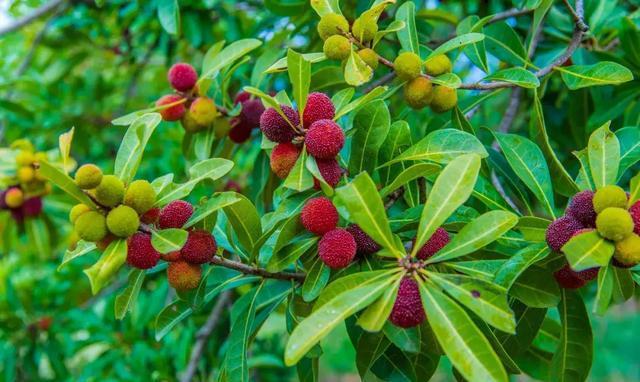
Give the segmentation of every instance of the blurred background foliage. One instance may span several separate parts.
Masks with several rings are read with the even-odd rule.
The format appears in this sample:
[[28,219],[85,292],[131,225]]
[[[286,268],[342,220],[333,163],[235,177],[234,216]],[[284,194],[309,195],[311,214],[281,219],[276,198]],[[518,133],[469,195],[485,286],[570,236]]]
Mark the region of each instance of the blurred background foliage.
[[[215,43],[256,36],[266,42],[232,77],[230,98],[261,71],[282,56],[288,46],[303,52],[321,51],[321,42],[315,32],[317,18],[305,0],[227,1],[179,1],[179,20],[170,11],[175,1],[56,1],[52,10],[18,30],[0,35],[0,147],[20,138],[29,138],[39,150],[56,149],[58,135],[76,126],[72,156],[80,163],[93,162],[109,171],[125,128],[109,124],[115,117],[147,107],[168,90],[165,71],[173,62],[186,61],[198,66],[208,48]],[[164,277],[148,277],[133,313],[120,322],[113,315],[115,292],[125,284],[125,277],[92,298],[88,282],[81,270],[96,259],[83,258],[57,271],[68,233],[63,230],[52,241],[58,247],[50,254],[32,254],[25,240],[7,244],[12,233],[3,232],[0,248],[0,380],[173,381],[186,366],[199,329],[207,320],[207,308],[185,321],[159,342],[154,339],[154,317],[172,297]],[[616,118],[623,125],[639,125],[640,109],[638,80],[618,88],[607,87],[555,93],[562,86],[558,75],[546,85],[544,107],[549,133],[562,161],[568,161],[572,151],[584,147],[589,133],[604,121]],[[593,317],[596,347],[592,381],[640,381],[640,366],[637,355],[640,320],[636,300],[611,310],[605,318]],[[586,11],[593,38],[571,58],[576,64],[606,59],[611,47],[622,43],[624,64],[638,74],[640,63],[637,41],[638,31],[638,1],[587,0]],[[422,10],[419,15],[420,40],[434,46],[447,39],[461,19],[470,14],[486,15],[525,5],[527,1],[472,0],[468,1],[436,1],[416,2]],[[270,317],[251,350],[249,362],[256,381],[295,380],[295,370],[282,366],[285,311]],[[163,123],[149,144],[139,175],[149,179],[171,171],[183,176],[186,167],[181,148],[183,129],[177,124]],[[342,326],[324,342],[320,380],[357,380],[353,350]],[[545,65],[557,52],[558,40],[569,32],[568,15],[556,10],[548,15],[535,64]],[[252,141],[234,148],[235,169],[229,179],[248,187],[250,170],[259,152],[260,135],[255,134]],[[510,98],[507,91],[497,94],[473,114],[473,126],[496,126]],[[0,2],[0,29],[33,12],[47,1],[19,0]],[[222,345],[229,329],[228,315],[223,314],[205,349],[208,364],[214,365],[224,351]],[[47,199],[46,208],[49,224],[63,227],[70,201],[57,194]],[[345,85],[330,63],[315,73],[312,82],[331,93]],[[406,108],[398,98],[391,100],[391,109],[402,118],[407,118],[418,137],[430,128],[420,116],[405,112]],[[369,0],[340,1],[349,18],[368,8]],[[262,90],[279,90],[287,86],[285,74],[271,76],[261,83]],[[462,77],[476,80],[484,76],[461,59],[454,70]],[[508,21],[524,37],[531,18]],[[516,118],[511,131],[527,129],[527,118]],[[526,111],[532,106],[525,100],[519,108]],[[173,21],[176,33],[168,33]]]

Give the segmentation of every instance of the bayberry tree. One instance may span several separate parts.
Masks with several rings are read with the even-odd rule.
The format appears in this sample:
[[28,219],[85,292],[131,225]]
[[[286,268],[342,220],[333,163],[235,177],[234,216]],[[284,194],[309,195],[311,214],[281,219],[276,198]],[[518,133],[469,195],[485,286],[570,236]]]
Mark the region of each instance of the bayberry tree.
[[[637,77],[639,71],[637,5],[620,1],[421,2],[403,1],[269,1],[262,4],[243,2],[208,6],[167,0],[149,6],[50,2],[0,32],[8,35],[44,15],[51,14],[37,41],[54,25],[60,33],[70,33],[66,20],[80,13],[96,20],[115,14],[128,51],[135,51],[136,40],[155,33],[141,63],[133,61],[131,84],[110,117],[96,122],[101,131],[55,123],[55,136],[29,136],[30,126],[18,130],[24,110],[12,88],[5,106],[11,112],[0,128],[9,142],[1,158],[0,230],[7,269],[35,258],[43,264],[27,267],[31,273],[45,268],[65,294],[91,292],[69,303],[40,303],[35,310],[10,277],[4,290],[8,323],[29,322],[28,334],[2,333],[4,346],[23,350],[2,352],[8,379],[94,379],[99,373],[117,379],[250,381],[256,379],[323,380],[322,361],[333,340],[342,338],[353,351],[352,366],[363,380],[425,381],[442,372],[467,381],[507,381],[515,374],[548,381],[586,381],[591,374],[598,331],[591,321],[607,314],[608,308],[634,298],[635,284],[640,284],[640,136]],[[81,347],[82,333],[66,339],[57,333],[94,332],[93,324],[128,333]],[[124,371],[85,363],[72,355],[85,353],[96,362],[110,353],[126,359]],[[155,77],[142,75],[159,48],[185,47],[175,56],[166,54]],[[211,16],[224,27],[211,32],[194,19]],[[76,309],[102,312],[93,322],[79,320]],[[88,23],[78,31],[92,37],[101,26]],[[131,65],[118,42],[112,50]],[[18,72],[30,66],[35,44]],[[87,71],[104,69],[94,60]],[[118,73],[118,65],[111,63],[106,69]]]

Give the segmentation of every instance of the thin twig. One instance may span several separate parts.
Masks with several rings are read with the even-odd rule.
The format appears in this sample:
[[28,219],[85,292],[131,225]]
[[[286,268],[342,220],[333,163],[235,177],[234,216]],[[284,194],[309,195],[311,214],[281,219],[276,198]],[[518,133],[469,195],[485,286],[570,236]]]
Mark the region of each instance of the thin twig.
[[514,8],[509,10],[494,14],[492,18],[489,20],[487,24],[489,24],[504,20],[509,18],[518,16],[528,14],[534,11],[534,9],[520,9]]
[[395,72],[390,72],[372,83],[363,90],[363,93],[368,93],[380,86],[383,86],[390,82],[396,77]]
[[385,204],[385,209],[387,209],[391,208],[396,201],[400,199],[403,195],[405,190],[404,187],[400,187],[394,191],[390,194],[386,203]]
[[304,281],[306,275],[304,273],[282,272],[270,272],[264,269],[255,267],[236,261],[215,256],[211,262],[213,264],[236,270],[246,274],[249,274],[267,278],[296,281],[300,282]]
[[64,3],[64,0],[54,0],[50,2],[43,5],[36,9],[31,13],[24,16],[7,25],[0,27],[0,36],[14,31],[23,27],[54,10],[59,6]]
[[197,370],[198,363],[203,355],[205,347],[209,337],[216,326],[222,314],[224,308],[231,299],[231,291],[228,290],[221,293],[216,303],[213,307],[209,316],[204,326],[196,333],[196,341],[193,347],[188,365],[184,373],[180,379],[181,382],[191,382]]

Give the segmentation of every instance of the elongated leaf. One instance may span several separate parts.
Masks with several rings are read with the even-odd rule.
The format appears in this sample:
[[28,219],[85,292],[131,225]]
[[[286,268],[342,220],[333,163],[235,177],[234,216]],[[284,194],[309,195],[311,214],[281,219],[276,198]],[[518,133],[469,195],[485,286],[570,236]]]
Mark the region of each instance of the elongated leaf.
[[241,194],[235,194],[240,200],[223,208],[226,215],[241,245],[247,252],[251,252],[258,241],[262,233],[262,227],[260,217],[256,208],[250,200]]
[[162,254],[166,254],[172,252],[180,250],[186,242],[188,235],[187,230],[171,228],[157,231],[153,231],[151,241],[151,243],[155,250]]
[[208,63],[209,66],[203,68],[203,74],[198,81],[199,83],[205,80],[214,79],[222,69],[230,65],[238,59],[260,46],[262,42],[256,39],[241,39],[230,44],[226,47],[209,62]]
[[419,55],[420,53],[418,37],[415,18],[415,4],[412,2],[405,2],[396,10],[395,19],[405,23],[406,27],[397,31],[398,40],[403,50],[408,52],[412,52]]
[[607,265],[612,257],[616,247],[610,242],[602,237],[595,231],[591,231],[573,237],[562,247],[562,251],[565,255],[572,269],[576,271],[580,271],[591,268]]
[[380,189],[380,194],[383,198],[387,196],[395,190],[407,183],[411,181],[421,177],[425,177],[433,174],[437,172],[440,168],[440,166],[434,164],[428,163],[418,163],[408,168],[407,168],[397,175],[395,179],[388,185],[381,190]]
[[315,257],[311,265],[307,265],[308,270],[301,290],[303,299],[306,303],[314,300],[319,296],[323,289],[327,284],[329,280],[331,272],[329,267],[323,263],[323,262],[319,257]]
[[293,89],[293,97],[298,107],[301,121],[302,119],[302,114],[305,108],[311,79],[311,63],[305,60],[302,55],[290,49],[289,48],[287,56],[289,78]]
[[392,309],[395,302],[399,286],[402,279],[402,275],[396,275],[397,281],[386,291],[382,295],[379,299],[368,307],[358,319],[357,323],[364,329],[367,331],[374,332],[380,331],[385,324],[387,322]]
[[70,154],[71,145],[73,140],[75,129],[73,126],[69,131],[60,135],[58,140],[61,159],[63,165],[63,169],[67,169],[69,164]]
[[485,213],[464,226],[456,236],[443,248],[432,257],[427,259],[427,263],[438,262],[460,257],[474,252],[482,248],[492,242],[498,239],[516,225],[518,221],[518,217],[514,214],[506,211],[496,211],[498,210]]
[[574,90],[591,86],[616,85],[633,80],[633,75],[629,69],[615,62],[602,61],[592,65],[576,65],[565,67],[558,67],[555,69],[561,71],[561,75],[563,80],[569,89]]
[[536,88],[540,86],[540,82],[536,76],[531,72],[521,67],[514,67],[501,70],[490,75],[483,80],[487,81],[491,80],[496,81],[502,81],[512,83],[520,87],[527,88]]
[[51,239],[49,229],[46,224],[45,221],[36,217],[29,217],[24,220],[24,227],[31,247],[38,256],[43,257],[49,257],[51,253]]
[[157,126],[162,120],[160,114],[156,113],[150,113],[137,118],[128,129],[124,136],[115,160],[114,174],[126,184],[132,181],[142,159],[144,150],[149,139]]
[[446,73],[436,77],[432,77],[431,80],[433,83],[454,89],[456,89],[460,87],[462,83],[461,79],[457,75],[453,73]]
[[[484,28],[484,32],[486,37],[485,42],[487,51],[501,60],[516,66],[529,66],[529,61],[523,44],[518,34],[505,22],[496,22]],[[480,19],[479,23],[484,22]]]
[[532,244],[519,251],[505,262],[498,270],[495,275],[494,282],[508,289],[509,289],[521,274],[532,265],[548,256],[551,252],[546,243],[539,243],[535,244]]
[[339,4],[339,0],[311,0],[310,2],[312,7],[320,17],[321,17],[327,14],[332,13],[342,14],[340,8]]
[[393,280],[381,280],[372,283],[366,284],[348,291],[333,299],[314,312],[300,323],[292,332],[287,343],[284,356],[286,365],[291,366],[297,362],[316,344],[341,322],[346,318],[363,309],[377,299],[385,290]]
[[420,292],[423,304],[430,324],[442,348],[458,371],[467,379],[471,381],[508,381],[508,377],[500,360],[487,340],[462,307],[457,304],[437,289],[420,283]]
[[158,195],[154,206],[163,206],[174,200],[180,199],[190,194],[193,189],[197,184],[206,179],[215,180],[219,179],[230,171],[235,164],[231,161],[220,158],[213,158],[198,163],[189,169],[190,180],[181,184],[175,184],[170,181],[160,190],[156,189]]
[[370,102],[376,99],[381,97],[386,91],[387,87],[378,86],[366,94],[348,103],[341,107],[336,106],[336,114],[333,120],[337,120],[343,116],[366,105]]
[[164,30],[168,33],[174,35],[178,34],[180,27],[180,12],[178,2],[177,0],[160,0],[158,3],[158,18]]
[[316,310],[335,298],[339,295],[359,286],[372,282],[385,279],[393,278],[393,274],[399,270],[395,269],[393,270],[382,270],[359,272],[342,277],[330,283],[322,292],[314,305],[313,309]]
[[560,289],[552,274],[546,269],[536,266],[531,266],[518,277],[510,289],[510,294],[527,305],[534,308],[547,308],[555,306],[560,302]]
[[66,193],[81,203],[85,204],[93,209],[97,209],[97,206],[90,197],[79,188],[73,179],[60,169],[45,161],[39,163],[39,171],[41,175],[45,177],[54,184],[62,189]]
[[83,240],[79,240],[76,244],[75,248],[72,250],[68,250],[66,251],[60,264],[57,269],[59,272],[62,268],[62,267],[74,259],[82,256],[92,252],[97,249],[95,243],[89,242]]
[[386,138],[390,127],[390,114],[385,102],[381,100],[376,100],[361,108],[354,118],[353,124],[355,132],[351,144],[351,152],[349,160],[349,171],[350,175],[356,175],[363,171],[372,173],[376,167],[377,163],[378,152]]
[[121,293],[117,295],[114,306],[116,319],[120,320],[124,318],[127,312],[133,308],[133,304],[137,298],[145,276],[145,270],[135,269],[130,272],[128,279],[128,285]]
[[273,254],[266,268],[269,272],[277,272],[282,270],[294,262],[308,250],[314,246],[319,238],[316,237],[313,237],[297,241],[285,246],[280,250]]
[[[275,73],[285,71],[288,69],[288,57],[283,57],[268,68],[264,73]],[[307,61],[311,63],[317,63],[326,60],[326,57],[324,53],[305,53],[307,54],[302,54],[303,58]]]
[[92,266],[83,272],[88,276],[91,286],[91,290],[94,295],[102,289],[113,277],[125,262],[127,253],[127,245],[126,240],[121,239],[112,241],[103,253],[99,260]]
[[417,252],[431,236],[446,220],[453,212],[469,198],[472,192],[480,169],[481,161],[479,156],[474,154],[468,154],[459,157],[450,162],[441,173],[436,180],[422,212],[415,242],[411,255],[415,256]]
[[188,228],[192,227],[220,209],[224,208],[242,200],[235,192],[228,191],[214,194],[204,205],[199,205],[189,219],[184,225],[184,228]]
[[605,314],[611,302],[613,296],[614,280],[614,275],[615,271],[614,266],[609,264],[603,267],[598,271],[597,286],[597,292],[595,298],[593,309],[593,312],[601,316]]
[[425,60],[427,60],[435,56],[446,53],[452,50],[466,46],[466,45],[476,43],[485,39],[485,35],[481,33],[468,33],[456,37],[446,42],[437,48],[428,55]]
[[389,347],[390,343],[386,336],[382,332],[370,333],[365,332],[360,337],[356,349],[356,363],[360,376],[363,377],[367,374],[373,365],[386,350]]
[[615,132],[620,144],[620,158],[619,163],[618,180],[622,177],[629,168],[640,161],[640,127],[632,126],[631,126],[620,129]]
[[630,182],[630,186],[629,207],[630,207],[634,204],[639,200],[640,200],[640,173],[639,173],[634,177],[632,178]]
[[620,159],[620,144],[616,136],[609,128],[610,122],[608,122],[596,130],[589,138],[588,151],[589,162],[593,179],[597,189],[601,188],[607,185],[615,184],[617,179]]

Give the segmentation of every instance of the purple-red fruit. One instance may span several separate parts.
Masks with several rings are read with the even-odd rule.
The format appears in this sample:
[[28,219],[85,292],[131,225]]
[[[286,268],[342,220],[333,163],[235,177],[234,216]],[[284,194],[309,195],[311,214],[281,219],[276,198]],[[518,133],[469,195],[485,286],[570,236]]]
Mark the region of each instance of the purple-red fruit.
[[261,115],[260,120],[260,129],[269,141],[280,143],[285,142],[290,142],[295,136],[295,132],[292,126],[298,126],[300,122],[298,114],[295,110],[290,107],[281,104],[281,108],[283,112],[287,117],[288,121],[286,120],[273,108],[266,109]]
[[434,255],[443,248],[450,242],[450,237],[447,231],[440,226],[432,235],[429,239],[420,249],[417,253],[417,258],[421,260],[426,260]]
[[169,69],[168,74],[168,78],[169,82],[173,88],[179,91],[187,91],[192,89],[195,85],[197,81],[198,77],[196,70],[190,65],[186,63],[176,63]]
[[251,137],[251,133],[252,129],[248,124],[243,123],[239,123],[230,129],[228,135],[231,140],[235,143],[243,143],[247,141]]
[[395,302],[394,303],[389,319],[394,325],[403,328],[410,328],[421,324],[426,318],[420,295],[418,284],[413,278],[407,277],[401,281]]
[[340,269],[349,265],[356,255],[356,243],[352,235],[347,230],[340,228],[336,228],[324,234],[318,245],[318,253],[321,260],[329,267],[333,269]]
[[[315,159],[320,173],[325,182],[333,188],[338,184],[343,174],[343,170],[340,166],[335,158],[330,159]],[[314,186],[316,189],[320,189],[320,184],[318,180],[314,177]]]
[[593,268],[578,272],[572,270],[570,266],[567,264],[553,274],[560,287],[567,289],[577,289],[583,287],[587,282],[592,280],[597,277],[598,272],[600,268]]
[[360,256],[364,256],[372,254],[380,250],[381,248],[374,240],[361,229],[359,225],[355,224],[350,224],[347,228],[347,230],[353,237],[356,243],[357,249],[357,254]]
[[631,214],[634,224],[634,232],[639,235],[640,235],[640,201],[638,201],[629,209],[629,213]]
[[345,141],[345,136],[342,130],[333,120],[327,119],[322,119],[313,123],[307,132],[305,139],[305,144],[309,154],[316,158],[325,159],[331,159],[336,157],[344,145]]
[[317,197],[308,200],[302,209],[301,214],[301,220],[302,224],[308,231],[318,235],[322,235],[336,228],[339,218],[337,210],[330,200],[325,197]]
[[158,219],[158,224],[160,229],[173,228],[181,228],[186,223],[193,213],[193,206],[188,202],[180,200],[175,200],[166,205],[160,212]]
[[24,201],[22,207],[22,211],[25,217],[31,217],[39,215],[42,211],[43,204],[42,203],[42,199],[39,197],[33,197]]
[[155,250],[151,243],[151,235],[139,232],[132,235],[127,241],[127,263],[131,266],[140,269],[148,269],[154,267],[158,262],[160,258],[160,253]]
[[180,252],[182,259],[192,264],[203,264],[211,261],[217,250],[217,246],[214,238],[209,232],[202,230],[194,230],[189,232],[188,238]]
[[242,103],[241,116],[245,121],[251,128],[258,127],[260,123],[260,119],[265,109],[262,103],[259,99],[251,99]]
[[586,228],[580,222],[571,216],[563,216],[549,225],[546,232],[546,239],[547,243],[551,249],[557,252],[561,252],[562,247],[571,239],[576,232]]
[[586,227],[595,227],[595,223],[597,214],[594,209],[593,203],[594,191],[586,190],[575,195],[572,199],[567,209],[566,213],[576,219]]
[[303,114],[303,126],[308,129],[313,123],[319,120],[324,119],[332,120],[335,115],[335,108],[330,98],[326,94],[318,92],[309,94]]

